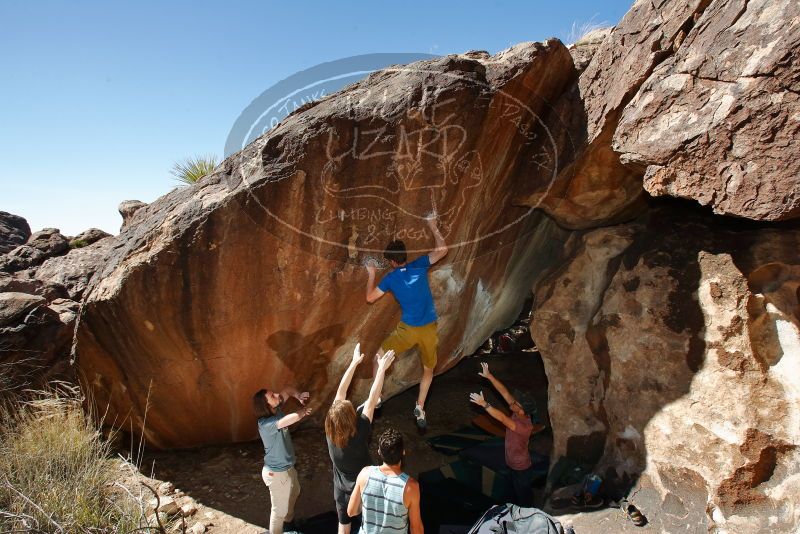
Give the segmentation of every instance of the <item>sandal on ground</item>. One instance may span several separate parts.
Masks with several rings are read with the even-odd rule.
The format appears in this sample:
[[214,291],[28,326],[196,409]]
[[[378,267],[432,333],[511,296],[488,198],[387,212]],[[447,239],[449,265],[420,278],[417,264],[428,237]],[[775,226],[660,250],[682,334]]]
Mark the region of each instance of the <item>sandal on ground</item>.
[[602,507],[604,504],[604,500],[598,496],[587,493],[577,493],[571,497],[571,501],[572,505],[577,507],[584,508],[588,508],[593,509]]
[[625,500],[620,503],[622,511],[626,514],[627,518],[631,520],[635,526],[643,526],[647,524],[647,520],[645,516],[640,512],[636,506],[632,504]]

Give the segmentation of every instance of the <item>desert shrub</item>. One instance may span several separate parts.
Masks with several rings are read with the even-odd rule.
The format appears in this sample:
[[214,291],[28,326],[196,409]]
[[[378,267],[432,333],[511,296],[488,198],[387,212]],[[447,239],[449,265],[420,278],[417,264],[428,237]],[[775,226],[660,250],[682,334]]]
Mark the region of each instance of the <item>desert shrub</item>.
[[104,440],[83,408],[81,399],[76,389],[62,386],[55,390],[6,399],[0,407],[0,532],[132,532],[144,524],[142,512],[132,494],[126,493],[115,481],[119,476],[121,461],[113,458],[109,443]]
[[215,156],[207,155],[203,156],[198,156],[190,157],[180,162],[176,162],[173,166],[170,172],[177,180],[186,184],[191,184],[195,183],[202,178],[213,171],[217,165],[217,160]]
[[73,240],[69,245],[70,249],[82,248],[89,245],[87,241],[80,239],[77,240]]

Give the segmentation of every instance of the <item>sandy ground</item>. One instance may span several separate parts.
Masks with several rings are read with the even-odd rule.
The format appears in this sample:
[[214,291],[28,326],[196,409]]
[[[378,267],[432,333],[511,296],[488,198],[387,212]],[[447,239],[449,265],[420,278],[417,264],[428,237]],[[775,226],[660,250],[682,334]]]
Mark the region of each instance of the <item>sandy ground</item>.
[[[469,424],[471,419],[483,411],[469,402],[469,393],[482,389],[490,402],[496,405],[502,404],[502,400],[485,380],[477,375],[480,361],[488,361],[494,373],[512,390],[525,391],[536,403],[540,414],[546,419],[546,379],[540,358],[532,352],[468,358],[451,370],[435,379],[426,404],[429,427],[424,436],[420,435],[411,414],[418,391],[416,387],[386,401],[375,417],[372,435],[378,435],[385,427],[392,426],[403,432],[406,443],[406,471],[413,475],[441,466],[454,459],[433,450],[425,442],[423,438],[452,431]],[[263,532],[268,524],[269,510],[269,494],[260,477],[263,458],[263,448],[259,440],[245,443],[177,451],[146,453],[141,466],[142,473],[161,481],[168,480],[200,504],[202,513],[213,513],[215,518],[209,532],[228,533]],[[297,467],[302,489],[296,508],[297,518],[308,518],[333,510],[331,466],[321,425],[315,424],[293,430],[292,435],[297,457]],[[549,429],[533,437],[534,447],[540,452],[547,454],[552,443]]]

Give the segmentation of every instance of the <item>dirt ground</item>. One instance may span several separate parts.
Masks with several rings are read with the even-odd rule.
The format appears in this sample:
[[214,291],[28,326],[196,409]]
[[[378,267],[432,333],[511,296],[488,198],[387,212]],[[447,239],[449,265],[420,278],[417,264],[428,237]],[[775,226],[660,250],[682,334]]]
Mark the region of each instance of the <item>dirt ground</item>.
[[[411,413],[419,388],[413,388],[387,401],[376,414],[373,429],[373,437],[390,425],[404,433],[406,449],[406,471],[413,475],[448,464],[454,458],[435,451],[425,442],[425,438],[451,432],[469,424],[474,417],[484,412],[469,402],[469,392],[481,390],[496,407],[504,402],[485,380],[477,375],[480,361],[488,361],[493,372],[515,393],[535,405],[539,416],[548,428],[532,437],[532,448],[542,454],[549,454],[553,442],[547,415],[547,382],[541,358],[535,353],[523,352],[512,354],[475,356],[465,359],[450,371],[435,378],[426,405],[429,427],[423,436],[418,431]],[[260,534],[266,531],[270,510],[269,494],[261,479],[263,448],[260,441],[177,451],[146,452],[140,470],[156,486],[162,481],[169,481],[197,503],[198,511],[190,523],[200,520],[209,525],[207,531],[216,534]],[[577,534],[615,534],[629,532],[706,532],[695,519],[666,513],[662,510],[659,496],[652,488],[642,487],[632,501],[640,507],[651,522],[644,527],[635,527],[618,508],[605,508],[590,512],[576,513],[572,510],[551,511],[565,526],[572,525]],[[292,431],[297,458],[296,466],[301,483],[301,491],[296,508],[296,517],[306,519],[333,511],[332,474],[322,425],[317,423],[306,425]],[[316,531],[335,531],[335,520],[329,519],[325,527]],[[543,508],[542,489],[538,489],[535,506]],[[358,403],[364,399],[352,399]]]
[[[538,413],[549,428],[533,437],[533,445],[537,452],[548,454],[552,443],[547,416],[547,383],[541,359],[534,353],[520,353],[466,358],[451,370],[435,378],[426,405],[428,428],[424,436],[418,432],[412,414],[418,388],[413,388],[385,402],[376,415],[373,428],[373,437],[391,425],[404,433],[406,449],[406,471],[412,475],[445,465],[453,459],[434,450],[423,440],[427,437],[450,432],[469,424],[472,418],[484,411],[469,402],[469,393],[482,390],[489,401],[496,405],[504,404],[486,380],[477,375],[480,361],[488,361],[494,374],[513,391],[521,392],[536,404]],[[208,532],[258,532],[267,529],[269,513],[269,494],[261,479],[263,447],[260,441],[187,450],[146,453],[141,466],[142,473],[155,479],[169,481],[215,515],[216,519]],[[292,436],[297,456],[296,466],[301,484],[301,492],[296,508],[297,518],[308,518],[334,510],[331,467],[322,426],[316,423],[293,430]],[[364,399],[352,399],[358,403]]]

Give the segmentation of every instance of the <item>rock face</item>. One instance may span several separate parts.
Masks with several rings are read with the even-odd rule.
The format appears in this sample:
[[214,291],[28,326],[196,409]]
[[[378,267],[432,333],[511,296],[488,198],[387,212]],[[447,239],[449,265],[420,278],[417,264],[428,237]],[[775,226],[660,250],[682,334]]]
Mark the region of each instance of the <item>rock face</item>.
[[5,212],[0,211],[0,254],[6,253],[20,245],[24,244],[31,235],[31,230],[26,220],[22,217]]
[[106,232],[96,228],[90,228],[71,239],[69,243],[70,248],[81,248],[94,243],[111,235]]
[[69,240],[62,235],[58,229],[52,228],[47,228],[32,234],[26,243],[15,248],[6,254],[0,257],[0,271],[13,272],[18,271],[39,265],[47,258],[61,254],[69,249]]
[[[353,345],[360,340],[366,352],[374,352],[400,316],[391,295],[370,307],[364,302],[365,258],[379,255],[393,236],[406,240],[411,257],[428,252],[433,243],[423,218],[435,210],[451,250],[446,260],[429,275],[440,315],[438,372],[447,369],[480,345],[495,329],[514,320],[526,296],[525,288],[557,255],[547,252],[564,240],[565,232],[527,207],[514,207],[510,201],[532,154],[557,150],[551,142],[531,135],[552,102],[577,75],[568,50],[556,40],[522,44],[491,57],[484,53],[453,56],[378,72],[336,94],[301,109],[194,186],[175,191],[136,212],[102,272],[91,282],[78,331],[78,361],[98,403],[112,407],[107,420],[127,418],[156,446],[173,447],[249,439],[256,437],[249,398],[256,389],[294,384],[311,391],[317,407],[330,400]],[[389,395],[416,384],[421,372],[417,358],[411,354],[396,362],[384,388]],[[370,381],[359,375],[355,382],[356,395],[363,394]],[[531,258],[538,266],[531,270],[526,263]]]
[[554,434],[554,457],[566,456],[596,465],[597,471],[636,481],[659,497],[649,506],[680,518],[689,514],[706,526],[753,532],[767,526],[768,515],[778,520],[769,524],[774,532],[790,532],[800,521],[800,489],[796,479],[800,462],[800,391],[795,380],[800,358],[800,227],[772,228],[735,227],[674,208],[652,212],[639,222],[572,235],[567,247],[571,260],[537,285],[531,332],[541,351],[549,381],[549,411]]
[[[591,55],[591,60],[573,87],[558,100],[544,124],[560,148],[557,161],[543,169],[532,166],[527,187],[520,188],[518,202],[540,207],[567,228],[587,228],[627,221],[646,210],[642,186],[652,195],[688,198],[713,207],[715,212],[760,220],[785,220],[800,216],[800,185],[795,147],[800,139],[800,74],[797,53],[800,43],[800,7],[795,1],[695,0],[687,1],[637,2]],[[547,189],[536,185],[551,175],[553,165],[558,173]],[[577,47],[573,52],[579,67],[586,60]]]
[[[117,243],[116,239],[104,233],[106,238],[97,234],[82,243],[90,242],[90,244],[71,249],[67,254],[47,259],[35,271],[35,279],[47,284],[61,286],[67,289],[69,297],[74,300],[80,300],[94,273],[103,265]],[[73,239],[73,242],[80,239],[85,233]]]
[[[70,365],[70,355],[80,298],[89,280],[110,253],[116,241],[100,230],[91,229],[81,234],[71,242],[56,229],[46,229],[30,235],[25,243],[0,256],[0,390],[6,393],[10,391],[23,391],[27,388],[38,388],[55,379],[74,379],[74,370]],[[21,217],[2,213],[1,221],[13,221],[17,228],[28,229],[28,223]]]
[[5,394],[16,391],[23,391],[28,388],[38,388],[55,379],[64,379],[72,376],[68,358],[72,340],[72,334],[78,309],[77,303],[66,299],[56,299],[50,302],[41,296],[18,292],[1,292],[0,297],[0,368],[0,390]]
[[123,222],[120,229],[124,229],[131,220],[136,212],[143,207],[145,207],[147,204],[137,200],[127,200],[120,203],[118,210],[123,219]]
[[676,36],[672,55],[656,67],[623,112],[613,139],[613,147],[628,164],[646,167],[643,186],[653,196],[667,195],[691,199],[712,207],[715,213],[734,215],[756,220],[784,220],[800,216],[800,161],[797,157],[797,147],[800,141],[800,76],[800,2],[782,1],[712,1],[698,19]]

